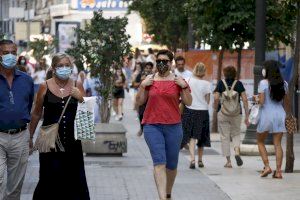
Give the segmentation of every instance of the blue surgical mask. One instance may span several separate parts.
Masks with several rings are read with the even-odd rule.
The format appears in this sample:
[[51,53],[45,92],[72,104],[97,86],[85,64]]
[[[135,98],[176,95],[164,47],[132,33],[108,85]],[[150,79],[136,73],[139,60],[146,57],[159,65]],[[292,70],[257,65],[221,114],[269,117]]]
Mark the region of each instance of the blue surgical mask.
[[2,55],[2,59],[1,64],[5,69],[12,69],[16,66],[17,60],[17,56],[13,54],[5,54],[7,55]]
[[58,78],[62,80],[67,80],[71,75],[72,71],[71,67],[67,66],[62,66],[64,67],[60,67],[56,68],[55,73]]
[[26,64],[26,60],[22,60],[20,61],[21,65],[22,65]]

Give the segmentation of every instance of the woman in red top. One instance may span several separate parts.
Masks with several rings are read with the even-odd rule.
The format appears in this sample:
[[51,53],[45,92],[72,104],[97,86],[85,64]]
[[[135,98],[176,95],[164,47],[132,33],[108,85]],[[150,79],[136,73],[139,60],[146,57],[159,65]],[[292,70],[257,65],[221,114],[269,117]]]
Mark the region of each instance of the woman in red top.
[[137,96],[137,103],[142,106],[147,100],[147,104],[142,123],[144,126],[144,137],[149,148],[154,165],[154,176],[160,199],[163,200],[171,198],[171,193],[177,172],[178,157],[183,133],[182,134],[181,118],[179,108],[179,100],[181,99],[185,105],[191,105],[192,99],[188,85],[181,77],[177,77],[170,72],[173,56],[172,52],[165,50],[160,50],[157,55],[157,61],[156,59],[158,73],[154,75],[149,75],[141,84]]

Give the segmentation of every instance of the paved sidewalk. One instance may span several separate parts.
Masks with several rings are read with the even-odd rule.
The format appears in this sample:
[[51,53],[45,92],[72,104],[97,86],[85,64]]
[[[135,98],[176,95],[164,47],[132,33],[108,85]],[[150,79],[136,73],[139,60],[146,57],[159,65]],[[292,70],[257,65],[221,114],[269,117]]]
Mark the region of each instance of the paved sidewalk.
[[[173,200],[221,200],[225,199],[242,200],[267,200],[265,199],[280,200],[284,199],[295,200],[300,199],[300,160],[297,159],[300,152],[300,134],[295,134],[295,173],[291,174],[283,173],[284,179],[280,180],[275,180],[270,177],[261,179],[258,172],[264,167],[259,156],[243,156],[244,164],[242,167],[237,167],[233,158],[234,169],[226,169],[223,167],[225,160],[221,155],[221,150],[219,136],[214,134],[212,137],[212,148],[205,149],[204,156],[204,160],[205,168],[201,169],[191,170],[188,168],[189,164],[188,154],[186,150],[182,150],[180,155],[178,176],[174,187],[173,196]],[[143,138],[135,136],[138,130],[138,122],[135,114],[132,109],[132,103],[129,97],[125,102],[125,118],[122,122],[128,131],[127,133],[128,145],[128,153],[121,157],[85,157],[85,164],[88,183],[92,200],[156,200],[158,199],[154,181],[152,174],[152,163],[148,149]],[[30,159],[22,193],[21,200],[27,200],[32,199],[32,194],[38,180],[39,165],[37,152]],[[271,166],[275,169],[275,156],[270,157]],[[285,153],[285,139],[283,142]],[[283,165],[283,170],[285,165],[285,159]],[[113,119],[111,122],[116,123]]]
[[[125,117],[122,122],[128,131],[127,133],[128,145],[128,153],[121,157],[93,157],[89,156],[85,157],[85,163],[87,179],[92,200],[154,200],[158,199],[152,172],[153,167],[148,148],[143,138],[135,136],[139,128],[135,112],[131,109],[133,105],[129,97],[125,102]],[[230,199],[211,179],[198,170],[192,170],[188,169],[189,162],[185,156],[185,152],[182,152],[180,157],[178,175],[174,188],[173,195],[173,200],[192,200],[196,199],[211,200],[225,200]],[[39,164],[38,159],[38,154],[36,153],[30,157],[27,172],[22,192],[21,200],[27,200],[32,199],[32,195],[38,179]],[[208,150],[208,154],[219,154],[213,150]],[[113,119],[111,122],[115,122]]]
[[[300,134],[296,134],[295,137],[294,151],[296,159],[294,163],[294,173],[283,173],[283,179],[272,179],[270,174],[268,178],[260,178],[259,174],[263,167],[262,159],[258,156],[243,156],[244,165],[238,168],[233,157],[232,159],[233,169],[227,169],[222,166],[225,164],[225,159],[219,155],[205,155],[203,159],[204,159],[205,168],[201,169],[201,172],[208,176],[213,181],[233,200],[267,200],[265,199],[280,200],[284,199],[293,200],[300,200],[300,161],[298,157],[300,153]],[[213,135],[214,141],[212,144],[212,149],[216,150],[221,155],[221,144],[218,135]],[[274,171],[276,168],[276,160],[274,155],[269,157],[271,167]],[[283,143],[282,141],[284,154],[282,169],[284,172],[285,166],[285,157],[286,141],[284,136]]]

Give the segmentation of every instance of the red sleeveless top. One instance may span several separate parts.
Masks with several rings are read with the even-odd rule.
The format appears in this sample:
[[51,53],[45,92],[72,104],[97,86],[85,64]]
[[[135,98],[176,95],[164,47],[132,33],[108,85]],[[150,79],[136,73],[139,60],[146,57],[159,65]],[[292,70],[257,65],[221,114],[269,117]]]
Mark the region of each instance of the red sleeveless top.
[[176,124],[181,122],[181,117],[179,109],[179,104],[180,94],[183,89],[173,81],[154,81],[152,85],[145,88],[149,91],[147,103],[142,122],[142,124]]

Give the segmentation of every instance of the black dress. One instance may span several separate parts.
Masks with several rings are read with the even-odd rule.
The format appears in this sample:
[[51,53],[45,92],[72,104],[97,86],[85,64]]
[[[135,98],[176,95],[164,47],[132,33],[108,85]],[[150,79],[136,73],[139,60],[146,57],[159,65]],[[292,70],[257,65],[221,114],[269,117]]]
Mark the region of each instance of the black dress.
[[[78,101],[72,97],[68,105],[59,127],[59,137],[65,149],[65,152],[57,152],[41,153],[39,154],[40,168],[40,174],[39,181],[33,195],[33,200],[90,200],[89,192],[86,180],[81,142],[82,141],[76,141],[74,137],[74,123]],[[55,96],[48,88],[44,100],[44,118],[43,125],[49,125],[57,122],[60,116],[66,102],[69,97],[61,98]]]

